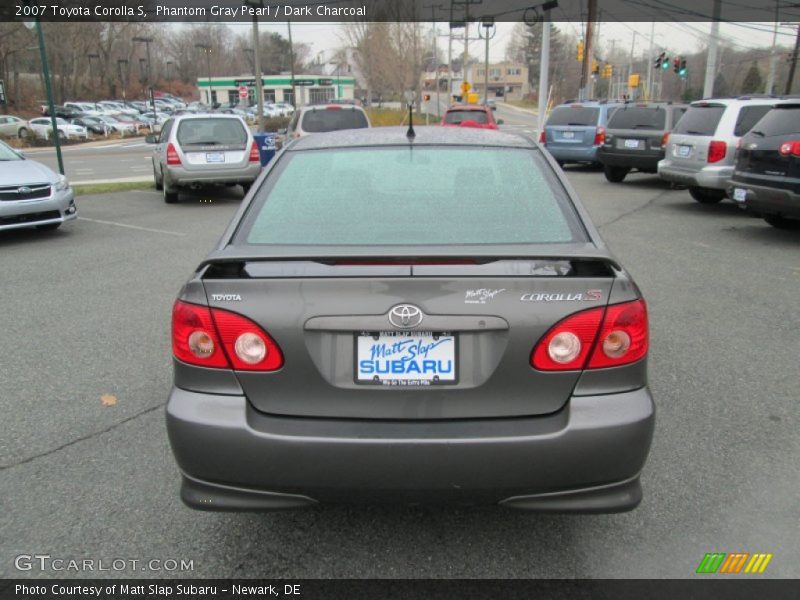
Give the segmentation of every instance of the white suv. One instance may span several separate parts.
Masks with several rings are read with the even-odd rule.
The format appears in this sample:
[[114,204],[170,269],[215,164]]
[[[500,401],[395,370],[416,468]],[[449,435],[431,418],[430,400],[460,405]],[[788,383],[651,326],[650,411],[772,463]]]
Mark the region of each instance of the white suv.
[[697,201],[703,203],[716,203],[725,198],[727,185],[734,171],[734,157],[738,140],[752,128],[779,100],[771,97],[759,98],[742,98],[733,99],[710,99],[693,102],[671,131],[665,151],[665,158],[658,163],[658,174],[664,180],[688,186],[691,196]]

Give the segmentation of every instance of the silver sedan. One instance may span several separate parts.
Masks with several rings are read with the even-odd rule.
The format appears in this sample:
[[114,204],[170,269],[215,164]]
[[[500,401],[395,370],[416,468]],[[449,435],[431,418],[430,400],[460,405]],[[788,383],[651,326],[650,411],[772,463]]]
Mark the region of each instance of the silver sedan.
[[0,231],[14,229],[32,227],[44,230],[57,229],[63,223],[77,218],[77,211],[74,200],[74,193],[66,177],[57,174],[43,164],[28,159],[4,143],[0,141]]

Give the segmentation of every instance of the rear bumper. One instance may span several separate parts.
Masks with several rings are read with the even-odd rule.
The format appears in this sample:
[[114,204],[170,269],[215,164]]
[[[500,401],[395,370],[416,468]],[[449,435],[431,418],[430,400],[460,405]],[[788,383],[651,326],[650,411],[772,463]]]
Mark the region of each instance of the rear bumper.
[[561,411],[543,417],[439,422],[393,422],[273,417],[256,412],[244,397],[195,393],[173,388],[167,407],[167,426],[172,449],[184,476],[181,497],[189,507],[208,510],[271,510],[306,506],[319,502],[397,502],[500,503],[509,507],[540,511],[613,512],[633,509],[642,500],[638,477],[647,457],[654,427],[654,406],[648,388],[619,394],[573,397]]
[[650,153],[643,152],[639,153],[613,151],[609,151],[602,148],[598,150],[597,159],[601,164],[614,167],[620,167],[633,168],[644,171],[656,172],[659,161],[663,159],[664,155],[663,151]]
[[179,186],[191,184],[240,183],[253,183],[260,173],[262,167],[260,163],[248,163],[246,167],[219,169],[215,168],[189,169],[182,167],[164,166],[165,180],[172,186]]
[[730,182],[727,192],[729,197],[733,198],[734,187],[747,190],[745,201],[741,204],[755,212],[770,215],[779,215],[794,218],[800,218],[800,195],[789,190],[738,182],[734,180]]
[[669,158],[659,161],[657,169],[659,176],[663,179],[670,182],[685,185],[691,187],[696,187],[725,190],[733,173],[733,166],[707,166],[700,169],[693,169],[675,165]]
[[0,201],[0,231],[66,222],[77,218],[77,210],[74,203],[74,193],[71,187],[66,190],[53,193],[47,198],[17,201]]
[[545,147],[555,159],[562,161],[579,162],[597,162],[598,146],[574,146],[576,147],[554,145],[548,142]]

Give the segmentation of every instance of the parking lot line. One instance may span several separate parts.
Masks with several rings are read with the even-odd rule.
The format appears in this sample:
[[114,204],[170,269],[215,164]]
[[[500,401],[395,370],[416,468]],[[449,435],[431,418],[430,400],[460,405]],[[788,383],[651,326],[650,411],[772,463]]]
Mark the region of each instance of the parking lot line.
[[131,229],[178,236],[184,236],[187,234],[183,232],[177,232],[157,229],[109,221],[102,220],[83,217],[78,217],[79,220],[122,227]]

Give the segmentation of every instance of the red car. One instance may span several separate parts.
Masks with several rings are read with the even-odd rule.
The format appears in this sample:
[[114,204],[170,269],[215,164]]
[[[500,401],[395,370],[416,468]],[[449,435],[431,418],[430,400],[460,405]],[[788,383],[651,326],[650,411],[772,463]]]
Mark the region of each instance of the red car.
[[495,121],[492,110],[488,106],[467,104],[457,104],[449,107],[445,113],[441,122],[441,126],[454,127],[472,127],[476,128],[497,130],[500,123]]

